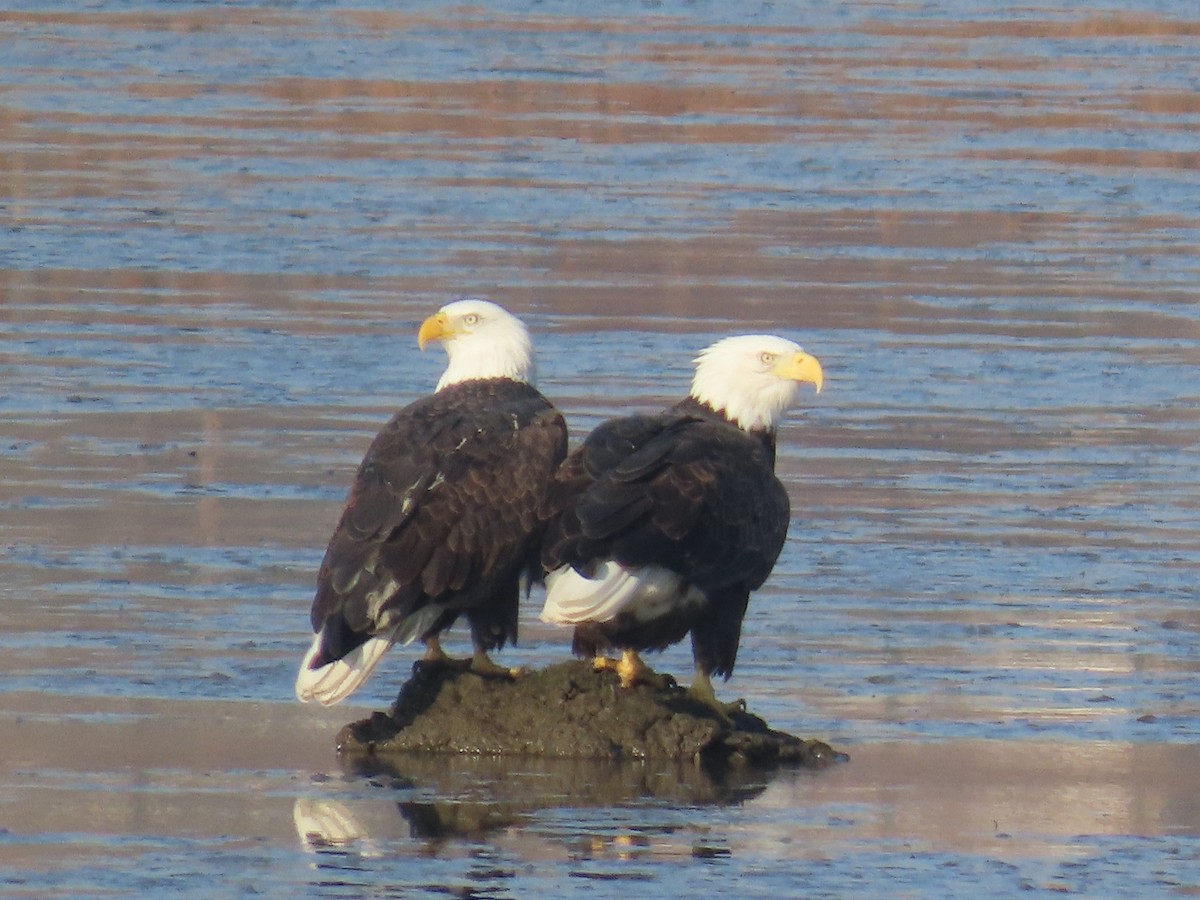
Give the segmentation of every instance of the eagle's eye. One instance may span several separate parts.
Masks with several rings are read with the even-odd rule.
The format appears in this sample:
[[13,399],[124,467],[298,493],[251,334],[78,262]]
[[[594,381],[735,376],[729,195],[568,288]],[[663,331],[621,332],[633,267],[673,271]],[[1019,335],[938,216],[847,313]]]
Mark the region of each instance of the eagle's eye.
[[759,358],[761,363],[766,366],[773,365],[776,360],[776,354],[768,351],[765,351],[761,353]]
[[480,320],[479,314],[473,313],[468,313],[463,318],[464,323],[468,326],[474,326],[478,324]]

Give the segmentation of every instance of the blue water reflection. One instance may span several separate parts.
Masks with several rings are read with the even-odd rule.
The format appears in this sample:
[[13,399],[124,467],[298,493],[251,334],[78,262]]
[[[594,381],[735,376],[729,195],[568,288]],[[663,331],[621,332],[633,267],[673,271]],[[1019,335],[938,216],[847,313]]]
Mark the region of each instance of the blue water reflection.
[[[480,4],[15,3],[0,18],[0,505],[3,737],[2,894],[210,894],[216,877],[231,893],[536,895],[657,893],[821,896],[1035,892],[1156,895],[1196,891],[1197,614],[1200,272],[1196,10],[1182,2],[842,4],[578,3],[493,0]],[[536,333],[541,386],[567,414],[575,439],[611,414],[658,407],[685,392],[693,353],[731,331],[784,331],[823,359],[829,381],[783,431],[778,466],[794,501],[791,535],[774,576],[750,606],[735,678],[723,688],[780,727],[848,746],[854,760],[837,773],[775,773],[744,793],[663,793],[636,779],[619,795],[582,800],[530,774],[520,810],[478,760],[419,777],[330,771],[336,719],[292,708],[291,688],[316,567],[357,460],[391,410],[430,389],[443,359],[415,351],[414,328],[433,307],[459,294],[485,294],[520,312]],[[567,637],[537,622],[534,594],[512,660],[542,666],[566,654]],[[342,720],[388,705],[413,656],[399,648]],[[295,829],[296,809],[324,805],[362,835],[313,843]],[[666,670],[690,670],[686,646],[662,655]],[[455,833],[443,807],[482,825]]]

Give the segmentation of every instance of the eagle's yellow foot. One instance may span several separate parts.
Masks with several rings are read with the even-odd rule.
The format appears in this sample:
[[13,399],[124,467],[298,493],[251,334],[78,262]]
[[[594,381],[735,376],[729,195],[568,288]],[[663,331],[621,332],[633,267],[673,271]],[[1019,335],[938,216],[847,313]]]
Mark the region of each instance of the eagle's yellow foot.
[[625,650],[618,661],[599,656],[593,660],[593,668],[597,671],[611,670],[617,673],[621,688],[629,689],[639,684],[644,684],[656,690],[660,690],[675,686],[676,682],[672,676],[657,673],[644,663],[635,651]]
[[468,666],[469,671],[486,678],[495,678],[511,680],[517,680],[529,673],[525,667],[515,667],[511,668],[502,666],[492,661],[486,652],[481,650],[476,650]]
[[736,727],[732,717],[736,713],[746,713],[747,707],[745,699],[739,699],[730,703],[723,703],[717,699],[710,677],[697,669],[695,681],[687,691],[688,695],[711,709],[722,723],[731,729]]

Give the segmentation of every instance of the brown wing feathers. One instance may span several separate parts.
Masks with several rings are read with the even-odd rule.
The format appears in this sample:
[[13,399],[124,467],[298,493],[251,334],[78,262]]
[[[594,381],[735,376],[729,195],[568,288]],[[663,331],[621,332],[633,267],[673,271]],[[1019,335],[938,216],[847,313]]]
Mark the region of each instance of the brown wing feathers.
[[[336,659],[385,626],[393,626],[430,603],[443,603],[450,618],[490,603],[515,604],[516,590],[506,588],[535,557],[541,534],[535,514],[550,478],[565,454],[566,434],[562,419],[535,389],[518,381],[468,381],[445,389],[402,409],[377,437],[361,465],[320,572],[313,610],[313,629],[338,619],[348,625],[328,653]],[[515,632],[496,636],[496,647],[515,637]],[[515,609],[510,618],[515,631]]]
[[666,414],[615,420],[595,431],[560,471],[558,506],[565,511],[551,524],[543,559],[547,567],[584,564],[591,558],[611,558],[626,566],[662,565],[684,574],[703,589],[743,583],[752,589],[764,581],[783,543],[788,517],[787,495],[772,473],[765,447],[732,426]]

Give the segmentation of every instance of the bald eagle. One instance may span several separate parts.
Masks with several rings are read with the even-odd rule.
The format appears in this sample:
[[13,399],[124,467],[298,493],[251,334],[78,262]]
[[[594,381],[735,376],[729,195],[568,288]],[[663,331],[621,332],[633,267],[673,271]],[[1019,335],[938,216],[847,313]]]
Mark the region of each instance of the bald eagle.
[[[542,620],[574,626],[573,652],[595,657],[597,668],[614,668],[626,688],[640,682],[664,684],[638,657],[639,651],[663,649],[691,634],[695,671],[692,694],[718,708],[710,676],[731,676],[750,593],[766,581],[784,544],[790,517],[788,494],[774,472],[777,425],[796,399],[800,382],[823,386],[821,363],[790,340],[768,335],[745,335],[722,339],[699,354],[689,396],[658,415],[636,415],[609,420],[596,428],[560,467],[546,507],[550,523],[542,549],[547,591]],[[612,648],[623,652],[619,663],[601,656]]]
[[469,298],[448,304],[420,325],[418,345],[441,340],[450,361],[434,393],[399,410],[374,440],[360,466],[321,565],[310,618],[315,635],[299,669],[295,693],[300,700],[336,704],[360,686],[392,645],[422,639],[427,661],[447,664],[438,635],[463,614],[469,623],[474,650],[470,668],[484,675],[518,675],[520,670],[503,669],[489,659],[488,652],[516,639],[521,577],[539,573],[539,551],[544,525],[537,517],[552,476],[566,455],[567,433],[563,417],[533,386],[532,348],[527,330],[519,320],[494,303]]

